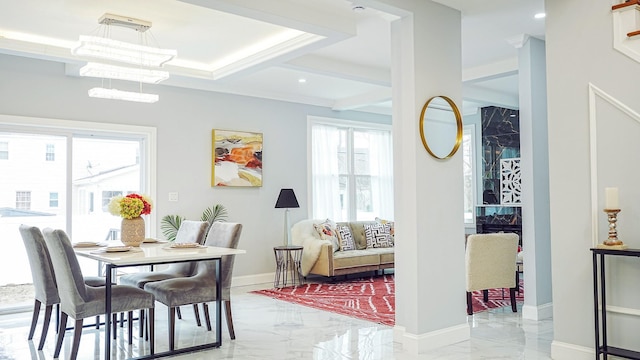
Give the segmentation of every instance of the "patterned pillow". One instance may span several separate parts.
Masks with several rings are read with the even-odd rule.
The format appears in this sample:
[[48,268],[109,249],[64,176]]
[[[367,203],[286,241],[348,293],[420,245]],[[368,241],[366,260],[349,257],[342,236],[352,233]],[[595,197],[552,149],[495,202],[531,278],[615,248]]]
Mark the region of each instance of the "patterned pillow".
[[334,222],[328,219],[325,220],[325,221],[319,224],[314,224],[314,228],[319,235],[321,239],[330,241],[332,245],[334,252],[339,250],[340,246],[339,247],[339,242],[336,231],[336,226]]
[[381,224],[389,224],[390,226],[390,234],[393,239],[394,235],[394,221],[382,219],[376,216],[375,221]]
[[340,244],[340,251],[356,250],[355,242],[349,226],[343,226],[337,226],[337,231]]
[[390,233],[390,224],[377,224],[365,224],[364,226],[366,241],[367,243],[366,248],[382,248],[393,247],[393,242]]

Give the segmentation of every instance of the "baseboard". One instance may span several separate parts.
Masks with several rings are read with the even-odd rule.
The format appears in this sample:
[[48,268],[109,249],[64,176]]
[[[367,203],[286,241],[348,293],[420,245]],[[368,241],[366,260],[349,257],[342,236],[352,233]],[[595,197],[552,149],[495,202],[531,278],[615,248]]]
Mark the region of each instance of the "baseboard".
[[265,273],[261,274],[256,274],[243,276],[233,277],[232,280],[232,287],[255,285],[268,283],[273,284],[275,273]]
[[545,319],[551,319],[553,316],[553,308],[552,303],[547,303],[540,306],[523,305],[522,310],[522,318],[525,319],[537,321]]
[[551,346],[551,358],[555,360],[591,360],[595,357],[595,352],[592,348],[566,343],[553,340]]
[[394,326],[394,342],[402,343],[404,349],[406,349],[409,354],[416,355],[422,353],[445,346],[468,340],[470,339],[470,328],[467,323],[418,335],[407,333],[404,327]]

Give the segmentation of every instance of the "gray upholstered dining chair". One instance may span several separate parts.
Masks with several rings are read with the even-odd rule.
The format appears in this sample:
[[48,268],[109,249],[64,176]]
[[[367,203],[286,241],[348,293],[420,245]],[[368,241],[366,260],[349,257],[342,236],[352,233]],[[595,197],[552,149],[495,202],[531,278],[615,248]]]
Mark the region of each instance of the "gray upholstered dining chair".
[[[60,298],[58,292],[55,275],[51,261],[50,255],[41,231],[38,227],[23,224],[19,226],[19,231],[23,240],[31,270],[35,298],[32,319],[28,337],[28,340],[32,340],[38,320],[41,306],[45,305],[45,311],[42,330],[38,347],[38,350],[42,350],[46,339],[50,322],[52,310],[55,304],[59,311]],[[101,277],[89,277],[84,277],[84,283],[89,286],[105,286],[105,279]],[[97,317],[96,321],[97,327],[99,322]]]
[[471,235],[467,238],[465,257],[466,269],[467,315],[473,315],[472,298],[472,291],[483,290],[484,294],[484,301],[487,301],[486,289],[509,288],[512,311],[517,312],[515,295],[516,289],[516,269],[517,251],[519,236],[514,233],[489,233]]
[[[83,326],[83,318],[104,314],[106,306],[105,289],[96,287],[85,286],[78,260],[67,235],[63,230],[54,230],[49,227],[42,230],[55,272],[60,297],[61,315],[60,324],[53,358],[58,358],[64,337],[68,315],[75,319],[74,334],[70,358],[72,360],[76,359]],[[128,312],[129,336],[129,344],[132,344],[132,310],[147,309],[149,313],[149,331],[150,353],[154,355],[154,307],[155,303],[153,295],[136,287],[123,285],[112,285],[111,298],[111,307],[114,317],[119,312]]]
[[[170,351],[175,349],[175,308],[184,305],[203,303],[207,328],[211,329],[208,309],[206,302],[216,301],[215,261],[198,261],[195,274],[191,277],[170,279],[161,281],[147,283],[143,289],[153,294],[157,300],[168,307],[169,333],[169,341]],[[236,223],[214,222],[209,229],[205,245],[210,246],[230,248],[237,248],[242,228],[241,224]],[[221,298],[225,306],[227,325],[231,339],[235,339],[235,333],[233,327],[230,299],[230,291],[235,255],[227,255],[222,257],[220,266]]]
[[[121,276],[119,280],[120,284],[135,286],[143,290],[145,284],[149,282],[164,280],[179,277],[191,276],[195,269],[195,264],[190,262],[185,263],[178,263],[170,264],[168,268],[160,271],[140,272]],[[205,221],[200,221],[184,220],[181,224],[176,235],[175,243],[194,243],[203,244],[209,223]],[[197,325],[201,326],[200,318],[197,304],[194,304],[194,309]],[[144,318],[143,312],[141,312],[141,317]]]

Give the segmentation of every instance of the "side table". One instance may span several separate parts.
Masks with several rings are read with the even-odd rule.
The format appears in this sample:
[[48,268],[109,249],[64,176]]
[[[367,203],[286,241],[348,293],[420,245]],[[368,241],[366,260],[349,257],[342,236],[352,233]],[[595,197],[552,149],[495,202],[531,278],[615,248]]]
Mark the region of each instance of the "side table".
[[283,246],[278,246],[274,247],[274,252],[276,263],[276,270],[274,283],[274,287],[278,288],[287,286],[288,282],[291,281],[291,285],[301,285],[304,281],[302,276],[301,267],[301,263],[303,250],[303,246],[288,245]]

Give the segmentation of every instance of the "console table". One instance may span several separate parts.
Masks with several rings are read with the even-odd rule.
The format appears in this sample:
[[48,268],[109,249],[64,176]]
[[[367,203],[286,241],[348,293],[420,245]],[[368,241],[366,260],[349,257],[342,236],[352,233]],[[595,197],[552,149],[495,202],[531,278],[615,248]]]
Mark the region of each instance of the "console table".
[[594,309],[595,337],[595,351],[596,359],[600,359],[600,354],[602,354],[604,359],[607,359],[609,355],[630,359],[640,359],[640,352],[608,345],[607,332],[607,327],[605,267],[605,257],[612,256],[640,257],[640,249],[613,250],[596,248],[592,248],[593,264]]

